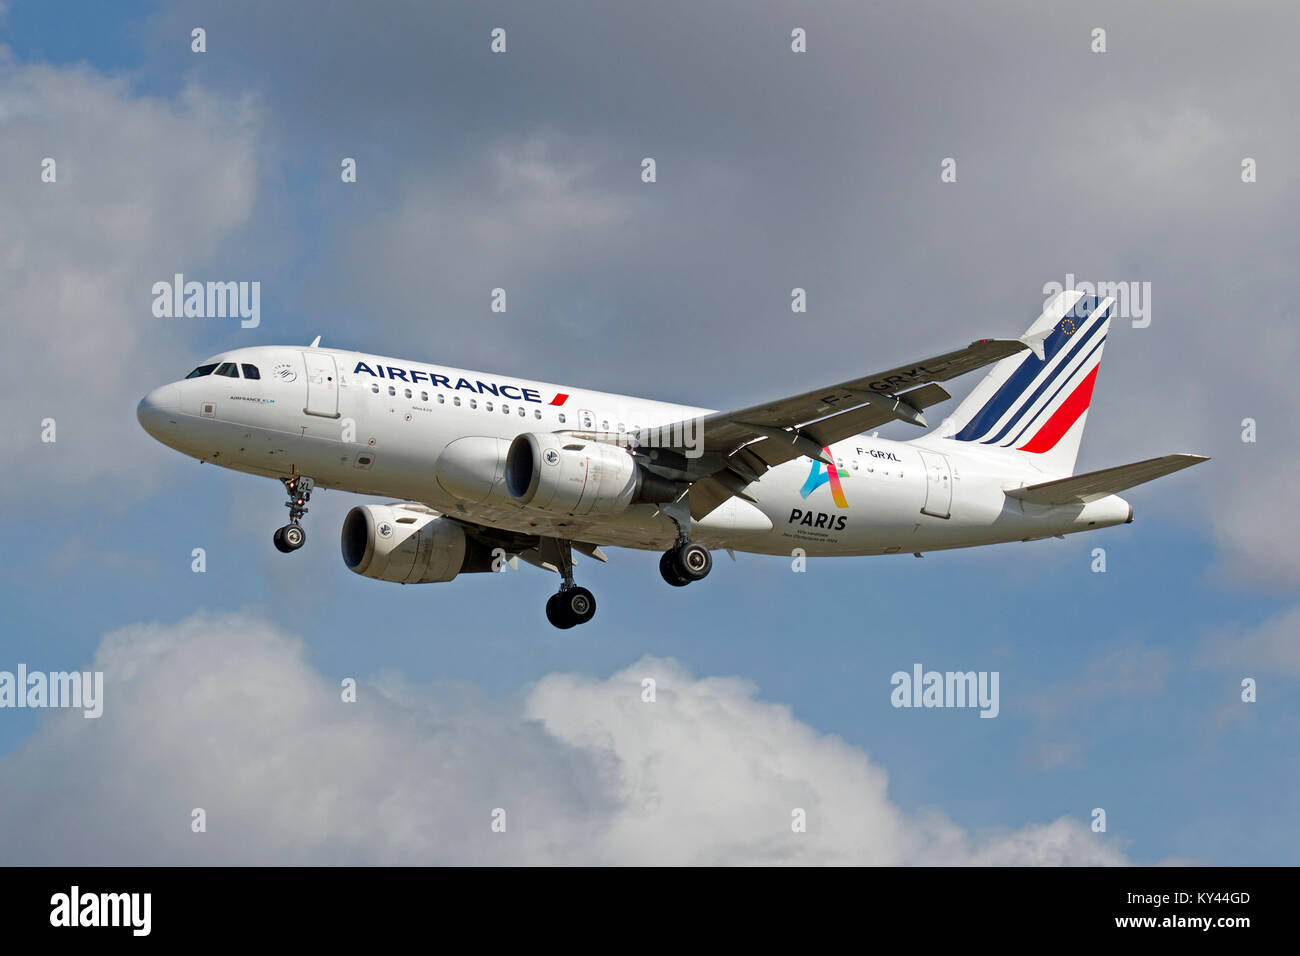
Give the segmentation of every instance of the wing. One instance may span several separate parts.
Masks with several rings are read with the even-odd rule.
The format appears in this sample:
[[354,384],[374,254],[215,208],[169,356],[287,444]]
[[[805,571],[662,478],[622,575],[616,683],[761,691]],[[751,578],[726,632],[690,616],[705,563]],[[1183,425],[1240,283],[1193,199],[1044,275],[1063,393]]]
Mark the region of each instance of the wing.
[[937,384],[993,363],[1030,346],[1021,340],[981,339],[964,348],[899,367],[754,406],[713,414],[698,422],[681,422],[659,428],[659,433],[694,437],[672,449],[688,462],[678,465],[679,476],[693,482],[690,492],[691,514],[698,520],[734,495],[754,501],[745,489],[771,467],[802,456],[828,461],[823,447],[897,419],[926,427],[923,409],[951,397]]
[[924,418],[913,414],[928,404],[934,404],[950,396],[941,388],[925,394],[907,392],[923,384],[949,380],[1023,350],[1027,345],[1017,340],[984,339],[964,348],[907,365],[758,405],[708,416],[703,423],[704,451],[731,452],[736,445],[747,443],[770,430],[796,430],[816,421],[832,418],[852,410],[875,409],[875,414],[861,416],[868,423],[854,429],[856,421],[838,429],[846,437],[898,417],[924,426]]

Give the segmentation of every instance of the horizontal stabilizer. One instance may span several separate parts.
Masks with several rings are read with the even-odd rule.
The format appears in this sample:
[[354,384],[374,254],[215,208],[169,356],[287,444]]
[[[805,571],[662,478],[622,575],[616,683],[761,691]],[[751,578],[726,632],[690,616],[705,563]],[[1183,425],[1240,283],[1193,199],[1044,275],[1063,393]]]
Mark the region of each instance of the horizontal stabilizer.
[[1005,494],[1009,497],[1040,505],[1059,505],[1082,504],[1101,499],[1140,484],[1208,460],[1206,456],[1187,454],[1174,454],[1015,489],[1006,490]]

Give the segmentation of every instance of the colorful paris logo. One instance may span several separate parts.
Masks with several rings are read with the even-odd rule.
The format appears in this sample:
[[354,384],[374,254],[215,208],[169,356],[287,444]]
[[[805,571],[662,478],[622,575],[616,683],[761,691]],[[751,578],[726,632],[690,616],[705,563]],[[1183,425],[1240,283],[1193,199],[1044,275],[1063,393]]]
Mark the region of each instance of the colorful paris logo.
[[[801,497],[806,498],[822,485],[829,482],[834,503],[839,508],[845,509],[849,507],[841,485],[841,474],[835,465],[827,465],[814,458],[809,476],[800,490]],[[833,458],[827,446],[823,450],[828,458]],[[849,477],[846,473],[843,477]]]

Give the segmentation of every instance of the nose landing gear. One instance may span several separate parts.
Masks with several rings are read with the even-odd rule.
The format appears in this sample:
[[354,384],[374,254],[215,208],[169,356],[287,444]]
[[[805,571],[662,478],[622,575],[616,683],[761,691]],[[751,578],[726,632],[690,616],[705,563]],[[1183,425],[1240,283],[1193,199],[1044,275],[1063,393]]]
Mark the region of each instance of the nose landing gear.
[[281,479],[290,498],[284,505],[289,509],[290,523],[274,531],[273,540],[276,548],[283,553],[287,553],[298,550],[305,542],[305,531],[301,525],[301,519],[308,511],[307,505],[314,487],[314,481],[310,477],[298,475]]

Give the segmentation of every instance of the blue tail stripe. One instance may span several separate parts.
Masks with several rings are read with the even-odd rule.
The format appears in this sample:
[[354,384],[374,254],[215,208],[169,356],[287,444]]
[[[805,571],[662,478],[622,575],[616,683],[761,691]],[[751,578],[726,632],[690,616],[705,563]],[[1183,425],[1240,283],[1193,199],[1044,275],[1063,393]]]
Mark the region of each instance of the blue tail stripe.
[[[1001,447],[1011,447],[1017,445],[1022,437],[1041,416],[1045,410],[1051,407],[1060,393],[1074,380],[1075,376],[1070,376],[1060,385],[1040,411],[1040,413],[1031,417],[1030,421],[1026,422],[1024,426],[1011,441]],[[1090,359],[1104,344],[1106,336],[1102,337],[1089,351],[1080,365],[1080,369],[1086,368]]]
[[995,444],[1001,441],[1011,430],[1019,425],[1030,411],[1039,397],[1047,391],[1096,332],[1109,318],[1109,310],[1102,314],[1080,335],[1073,336],[1074,342],[1061,362],[1046,376],[1044,380],[1029,398],[1022,405],[1019,413],[1012,416],[994,436],[984,439],[983,444]]
[[[1040,360],[1033,354],[1028,355],[1018,368],[962,430],[952,437],[956,440],[975,441],[992,428],[1060,350],[1070,341],[1071,337],[1062,332],[1059,324],[1043,342],[1044,359]],[[1094,296],[1083,296],[1063,318],[1073,318],[1077,321],[1085,320],[1097,309],[1098,299]]]

